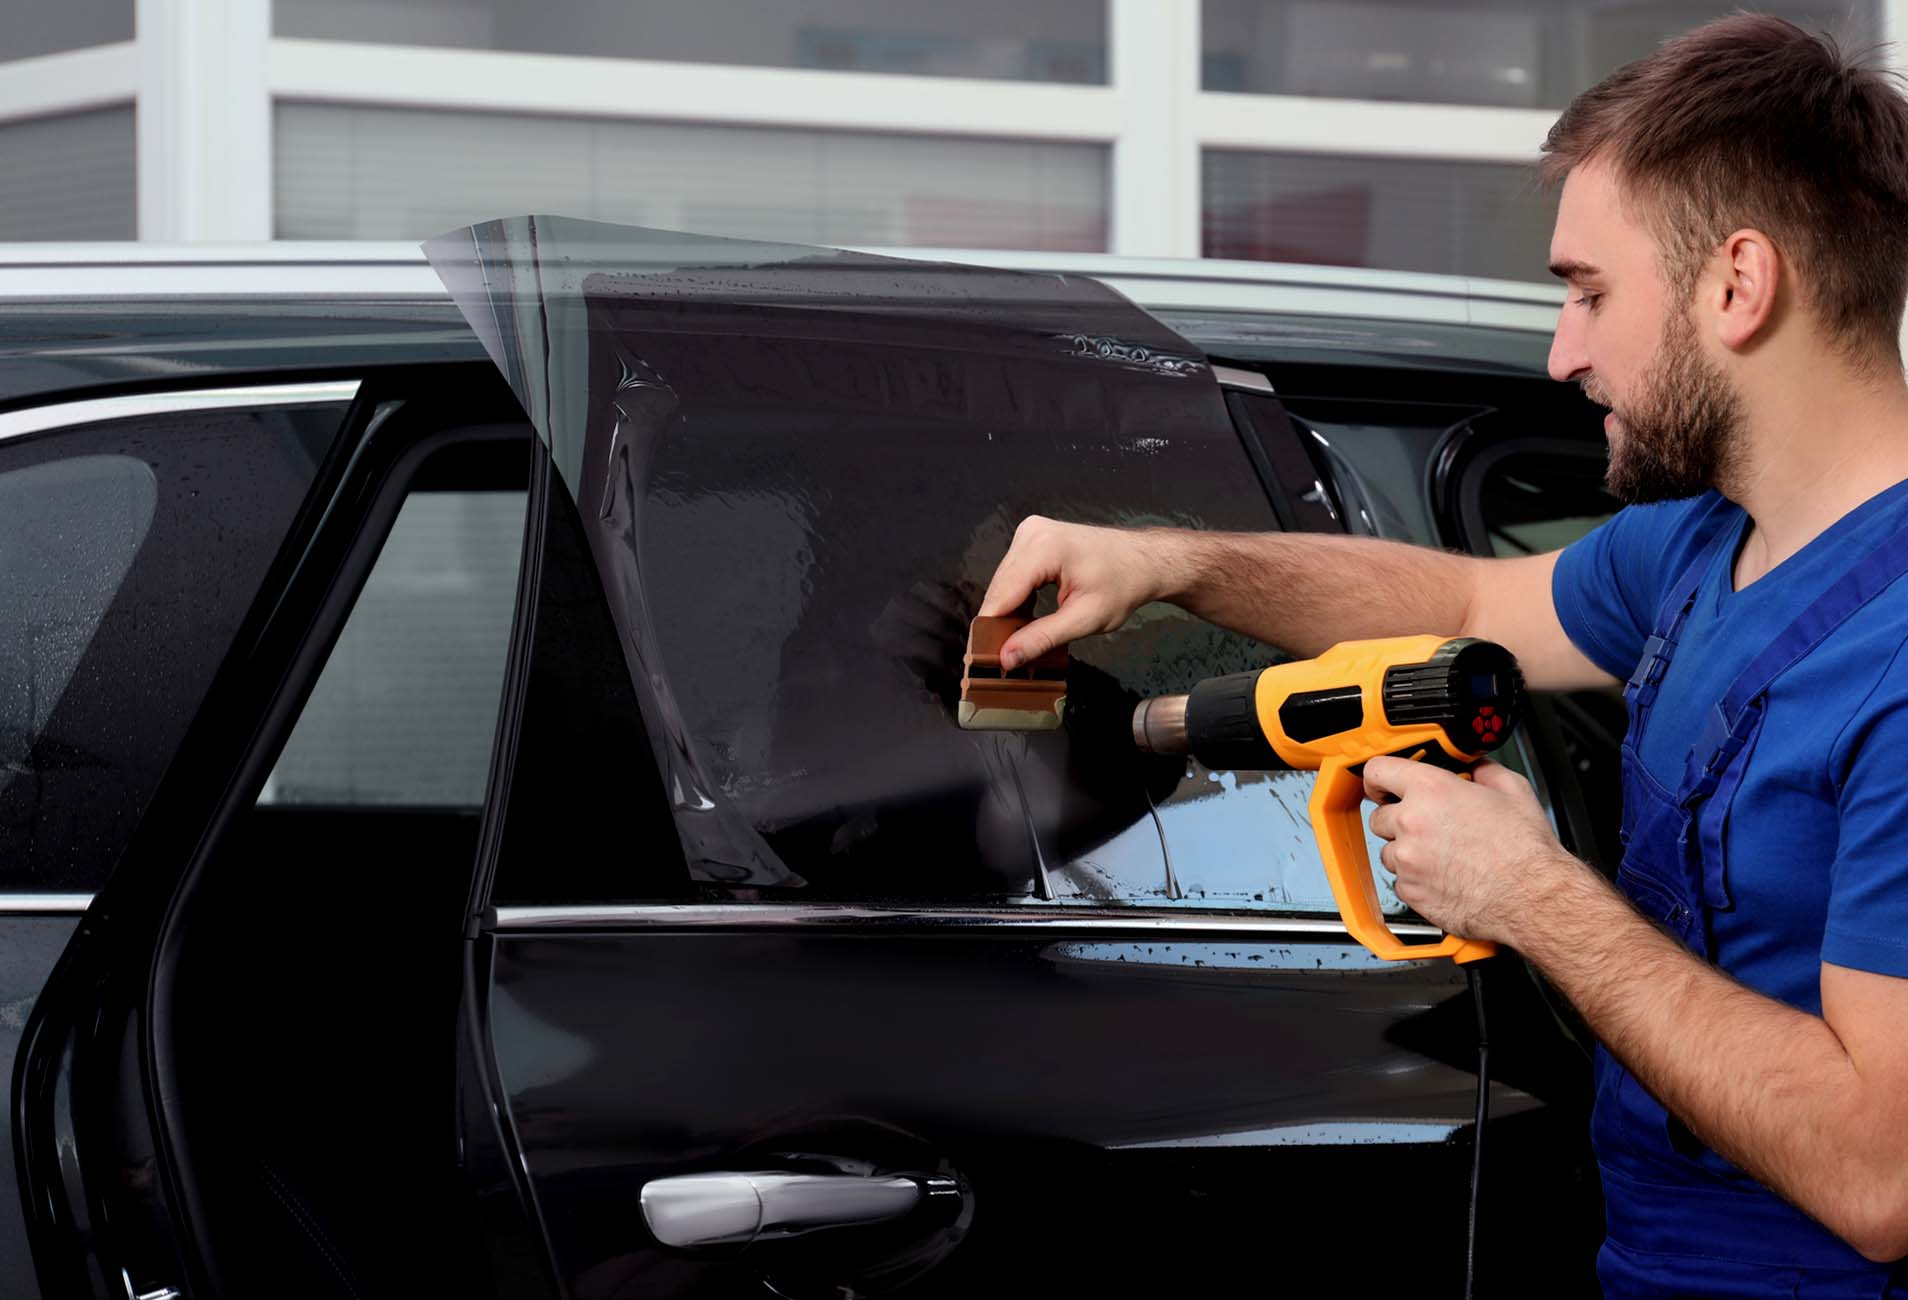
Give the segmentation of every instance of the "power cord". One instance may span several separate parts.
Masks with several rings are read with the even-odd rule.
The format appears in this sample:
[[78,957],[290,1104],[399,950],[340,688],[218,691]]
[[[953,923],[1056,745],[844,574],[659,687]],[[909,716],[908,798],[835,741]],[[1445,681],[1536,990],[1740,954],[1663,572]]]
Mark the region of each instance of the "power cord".
[[1477,1036],[1477,1087],[1468,1215],[1464,1300],[1472,1300],[1475,1272],[1478,1212],[1485,1130],[1488,1117],[1489,1082],[1488,1069],[1489,1048],[1486,1016],[1481,977],[1481,961],[1464,966],[1474,1008]]

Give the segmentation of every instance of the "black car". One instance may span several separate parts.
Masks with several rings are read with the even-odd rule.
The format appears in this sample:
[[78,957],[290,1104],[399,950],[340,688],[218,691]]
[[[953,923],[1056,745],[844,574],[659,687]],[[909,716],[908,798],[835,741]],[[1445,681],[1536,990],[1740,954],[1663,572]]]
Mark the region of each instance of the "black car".
[[[0,271],[0,1039],[14,1059],[11,1124],[19,1200],[0,1206],[0,1271],[12,1295],[100,1297],[1210,1295],[1255,1290],[1458,1292],[1463,1274],[1476,1041],[1463,975],[1446,962],[1379,962],[1350,940],[1333,911],[1305,814],[1308,774],[1223,774],[1138,753],[1124,735],[1133,700],[1273,660],[1275,652],[1161,606],[1073,649],[1066,729],[1036,736],[965,733],[951,719],[966,621],[1021,516],[1209,528],[1355,531],[1497,555],[1551,549],[1607,515],[1599,413],[1544,373],[1546,290],[1305,268],[1012,258],[1013,269],[725,241],[527,217],[447,235],[416,254],[347,249],[69,263],[19,252]],[[1479,1294],[1590,1294],[1602,1213],[1587,1144],[1588,1036],[1515,956],[1488,976],[1494,1090],[1479,1227]],[[1514,751],[1576,853],[1612,867],[1621,700],[1596,693],[1538,699]],[[1433,935],[1386,894],[1400,934]]]

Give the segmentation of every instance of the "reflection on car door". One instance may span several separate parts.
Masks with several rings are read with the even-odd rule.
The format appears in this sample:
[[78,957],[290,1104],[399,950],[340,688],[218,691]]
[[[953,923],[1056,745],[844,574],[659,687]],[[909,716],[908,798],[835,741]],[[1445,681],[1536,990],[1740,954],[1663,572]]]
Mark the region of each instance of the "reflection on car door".
[[[1046,740],[962,734],[950,722],[948,678],[973,601],[1022,514],[1214,528],[1277,526],[1206,361],[1134,306],[1094,282],[668,237],[538,218],[482,226],[432,244],[433,257],[551,450],[538,555],[530,566],[473,916],[466,1062],[498,1125],[467,1119],[473,1161],[520,1174],[521,1216],[543,1234],[557,1283],[571,1295],[906,1295],[1198,1293],[1367,1257],[1374,1237],[1413,1280],[1441,1288],[1461,1274],[1472,1039],[1462,980],[1446,965],[1373,961],[1313,902],[1257,891],[1190,897],[1188,872],[1252,876],[1250,815],[1224,830],[1183,793],[1188,771],[1145,764],[1120,742],[1133,698],[1257,661],[1264,652],[1160,610],[1081,658],[1069,682],[1069,728]],[[1508,1182],[1548,1141],[1543,1024],[1505,983],[1505,1024],[1535,1026],[1498,1099]],[[1523,1207],[1507,1205],[1496,1246],[1506,1275],[1576,1237]],[[1260,808],[1267,837],[1292,834],[1281,792],[1233,783],[1213,805]],[[1118,870],[1090,868],[1122,841]]]

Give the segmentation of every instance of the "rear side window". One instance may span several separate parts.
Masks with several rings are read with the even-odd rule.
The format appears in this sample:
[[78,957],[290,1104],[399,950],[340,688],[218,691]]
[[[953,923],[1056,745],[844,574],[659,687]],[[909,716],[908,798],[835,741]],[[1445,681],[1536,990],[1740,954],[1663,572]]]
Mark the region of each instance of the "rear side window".
[[[494,901],[505,904],[677,898],[694,875],[705,897],[834,901],[992,901],[1329,911],[1333,907],[1306,814],[1311,774],[1223,775],[1177,759],[1141,756],[1130,743],[1130,711],[1143,695],[1185,690],[1204,677],[1273,663],[1277,652],[1166,606],[1145,607],[1124,630],[1076,643],[1065,731],[1042,734],[964,733],[952,721],[968,620],[1019,519],[1034,511],[1094,523],[1264,531],[1278,526],[1249,456],[1231,428],[1071,429],[1047,438],[950,419],[843,427],[823,411],[792,411],[730,424],[716,417],[659,449],[642,507],[643,580],[654,632],[645,666],[672,682],[680,716],[645,721],[636,706],[574,503],[553,483],[537,628]],[[725,837],[785,873],[780,884],[727,889],[694,826],[729,809],[741,815]],[[716,788],[692,788],[671,754],[686,743],[702,758]]]
[[349,384],[259,394],[175,394],[74,405],[87,423],[0,434],[0,890],[89,893],[102,885],[143,811],[289,529],[344,416]]

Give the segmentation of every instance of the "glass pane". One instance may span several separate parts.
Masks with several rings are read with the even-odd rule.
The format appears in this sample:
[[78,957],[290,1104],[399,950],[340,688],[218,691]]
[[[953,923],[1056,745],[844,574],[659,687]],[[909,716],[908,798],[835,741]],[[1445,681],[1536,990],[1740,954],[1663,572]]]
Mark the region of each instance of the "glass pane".
[[122,852],[225,655],[343,417],[342,404],[159,413],[7,440],[0,453],[0,890],[91,892],[99,887]]
[[813,243],[1099,251],[1107,246],[1107,151],[1104,146],[304,105],[285,105],[277,111],[276,225],[279,238],[420,238],[506,212],[545,212],[730,236]]
[[89,455],[0,472],[0,632],[0,787],[14,779],[49,722],[100,623],[124,581],[153,521],[158,491],[156,476],[147,462],[128,455]]
[[131,106],[31,119],[0,125],[0,172],[7,180],[0,188],[0,241],[126,239],[136,238],[134,116]]
[[260,798],[259,803],[480,807],[489,767],[515,598],[525,503],[523,492],[415,492],[406,499],[369,577]]
[[937,0],[713,0],[626,0],[612,5],[592,0],[276,0],[274,26],[276,35],[381,43],[765,66],[1072,83],[1103,83],[1106,79],[1106,0],[967,0],[956,6]]
[[1620,505],[1603,487],[1604,459],[1599,456],[1569,456],[1528,452],[1509,455],[1494,464],[1479,486],[1478,510],[1491,555],[1504,558],[1559,550],[1580,539],[1612,516]]
[[1533,168],[1519,165],[1207,150],[1202,159],[1202,249],[1204,256],[1367,267],[1544,281],[1557,198],[1539,189]]
[[[1649,53],[1663,40],[1734,10],[1730,4],[1677,3],[1673,0],[1618,4],[1586,0],[1350,0],[1202,0],[1202,83],[1206,90],[1521,107],[1559,107],[1616,68]],[[1879,37],[1875,0],[1786,0],[1754,8],[1791,19],[1808,30],[1830,30],[1847,49],[1864,49]]]
[[133,0],[64,0],[57,4],[9,4],[0,45],[0,62],[132,40],[134,33]]

